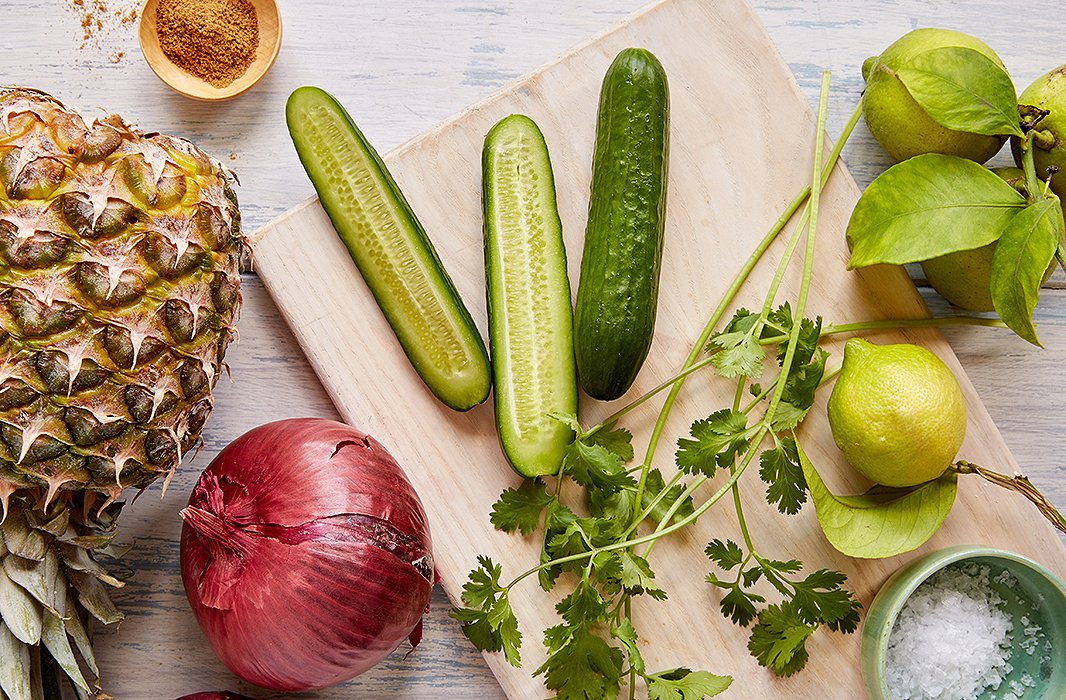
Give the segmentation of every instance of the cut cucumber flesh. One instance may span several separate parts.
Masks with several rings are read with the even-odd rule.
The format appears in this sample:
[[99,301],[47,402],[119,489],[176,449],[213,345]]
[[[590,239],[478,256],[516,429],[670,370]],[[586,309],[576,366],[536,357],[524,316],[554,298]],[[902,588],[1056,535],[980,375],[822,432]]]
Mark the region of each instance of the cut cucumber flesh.
[[496,422],[502,447],[514,470],[528,478],[557,472],[565,451],[574,437],[573,430],[549,415],[553,413],[577,414],[577,389],[574,360],[571,297],[551,164],[543,136],[534,122],[523,115],[513,115],[500,121],[487,135],[483,153],[485,244],[489,318]]
[[322,205],[352,257],[410,361],[429,389],[444,403],[455,410],[466,410],[486,400],[490,387],[489,363],[483,340],[422,227],[374,148],[369,144],[341,105],[329,94],[315,87],[301,87],[292,93],[286,107],[287,125],[299,156],[319,196]]

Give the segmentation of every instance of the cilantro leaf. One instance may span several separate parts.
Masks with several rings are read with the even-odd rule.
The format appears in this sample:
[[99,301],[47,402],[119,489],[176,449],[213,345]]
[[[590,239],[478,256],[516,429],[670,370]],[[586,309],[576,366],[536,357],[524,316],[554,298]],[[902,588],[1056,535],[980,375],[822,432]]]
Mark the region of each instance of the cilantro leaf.
[[765,598],[757,594],[743,590],[734,584],[720,602],[720,606],[723,616],[728,618],[735,624],[747,627],[756,616],[757,612],[755,604],[765,602]]
[[709,342],[705,349],[709,354],[715,352],[715,348],[720,346],[715,342],[715,338],[732,333],[738,333],[747,334],[752,333],[755,326],[759,319],[759,315],[745,308],[739,308],[724,328],[713,336],[710,343]]
[[762,346],[752,333],[748,332],[735,331],[716,334],[711,340],[711,344],[717,349],[711,361],[722,377],[729,378],[743,376],[751,378],[759,376],[762,372],[762,364],[765,358],[765,352]]
[[729,687],[733,679],[728,676],[721,676],[701,671],[691,671],[686,668],[677,668],[647,676],[649,700],[702,700],[719,694]]
[[612,628],[612,636],[620,642],[626,653],[630,667],[637,675],[644,676],[646,671],[643,659],[637,645],[637,634],[629,618],[623,618],[617,627]]
[[805,622],[794,606],[786,602],[781,605],[774,604],[767,607],[759,613],[757,623],[753,626],[748,645],[748,649],[761,665],[768,668],[778,676],[791,676],[803,668],[808,660],[808,653],[805,646],[806,639],[815,631],[816,626]]
[[780,512],[792,515],[796,514],[807,499],[807,484],[798,457],[795,440],[791,438],[782,438],[776,446],[763,452],[760,456],[760,478],[769,485],[766,494],[767,502],[776,506]]
[[800,571],[803,566],[799,560],[763,560],[763,563],[770,569],[779,573],[794,573]]
[[[577,524],[578,518],[569,508],[555,500],[548,506],[544,526],[544,543],[541,554],[541,564],[546,563],[556,558],[587,551],[583,528]],[[539,582],[543,590],[547,591],[552,589],[557,578],[565,569],[561,566],[553,566],[538,572]],[[573,568],[573,564],[566,568]]]
[[589,444],[577,439],[568,447],[564,456],[563,469],[577,483],[589,489],[598,489],[608,491],[616,491],[629,486],[635,486],[635,482],[631,476],[625,472],[624,463],[621,457],[600,444]]
[[565,644],[559,645],[557,638],[553,640],[556,647],[549,655],[544,664],[536,670],[535,675],[544,675],[546,687],[557,692],[556,699],[561,700],[584,700],[616,697],[619,692],[624,658],[622,651],[612,646],[582,625],[573,629]]
[[[614,524],[614,532],[620,537],[627,528],[634,513],[635,488],[628,487],[619,491],[609,492],[594,489],[587,491],[587,504],[591,515]],[[682,495],[685,489],[684,484],[674,483],[650,511],[647,517],[656,524],[666,517],[667,512]],[[663,476],[658,469],[650,469],[647,476],[642,501],[642,508],[647,508],[665,487]],[[671,521],[675,522],[692,514],[694,510],[692,497],[688,495],[675,511]]]
[[821,348],[815,348],[812,358],[801,363],[796,359],[793,364],[782,390],[782,398],[772,421],[772,426],[775,431],[789,430],[795,428],[806,416],[814,402],[816,391],[824,374],[825,364],[829,354]]
[[597,580],[603,583],[605,592],[612,594],[622,591],[631,596],[646,594],[657,600],[663,600],[668,596],[654,581],[655,576],[647,560],[629,550],[615,550],[608,552],[601,552],[594,560]]
[[849,633],[855,631],[858,625],[861,603],[853,597],[852,592],[842,587],[847,576],[840,572],[822,569],[812,573],[802,580],[793,582],[795,593],[792,601],[798,615],[808,623],[825,623],[831,630]]
[[630,462],[634,457],[634,451],[632,445],[632,433],[624,428],[614,428],[616,422],[612,422],[586,438],[585,443],[601,446],[621,458],[623,462]]
[[507,488],[491,509],[490,520],[497,530],[508,532],[520,531],[524,535],[530,535],[539,525],[542,512],[555,498],[546,491],[542,481],[538,478],[524,481],[516,488]]
[[478,566],[469,573],[468,581],[464,584],[461,598],[470,608],[483,609],[490,605],[503,590],[500,581],[502,566],[494,563],[488,556],[477,556]]
[[710,542],[705,549],[705,555],[723,569],[728,571],[740,564],[743,560],[743,552],[737,543],[731,540],[727,540],[724,542],[719,539],[715,539]]
[[570,413],[552,412],[547,415],[553,419],[562,423],[575,432],[579,437],[585,434],[576,414]]
[[780,334],[786,336],[790,333],[793,322],[793,315],[790,303],[786,301],[767,315],[767,324],[768,328],[763,333],[764,337],[768,337]]
[[607,602],[588,580],[583,578],[575,588],[573,592],[557,604],[556,609],[562,618],[571,626],[594,623],[602,620],[607,612]]
[[626,488],[612,492],[595,489],[586,490],[586,496],[587,506],[590,514],[594,517],[610,524],[612,533],[619,536],[626,530],[634,512],[635,488]]
[[755,336],[755,326],[760,316],[742,308],[738,310],[723,330],[712,337],[706,348],[707,352],[712,353],[712,363],[721,375],[727,378],[733,378],[738,376],[757,377],[761,373],[762,363],[765,358],[765,352]]
[[463,588],[462,599],[470,607],[453,609],[450,614],[455,619],[461,622],[464,635],[480,650],[494,652],[502,650],[508,663],[514,666],[520,666],[521,635],[516,618],[511,608],[506,590],[499,582],[502,568],[488,557],[478,556],[478,567],[471,571],[468,581]]
[[[651,510],[649,517],[657,522],[663,519],[672,505],[680,498],[685,489],[684,484],[675,483]],[[665,483],[662,473],[657,469],[653,469],[648,472],[646,480],[643,506],[646,508],[665,487]],[[675,522],[688,516],[694,512],[692,497],[688,496],[681,504],[675,512],[673,518]]]
[[747,417],[742,413],[728,409],[723,409],[711,414],[708,418],[695,421],[691,427],[692,439],[682,438],[678,440],[678,448],[676,454],[676,462],[679,468],[688,473],[700,472],[710,478],[718,467],[725,466],[733,461],[737,452],[746,446],[750,438],[747,426]]

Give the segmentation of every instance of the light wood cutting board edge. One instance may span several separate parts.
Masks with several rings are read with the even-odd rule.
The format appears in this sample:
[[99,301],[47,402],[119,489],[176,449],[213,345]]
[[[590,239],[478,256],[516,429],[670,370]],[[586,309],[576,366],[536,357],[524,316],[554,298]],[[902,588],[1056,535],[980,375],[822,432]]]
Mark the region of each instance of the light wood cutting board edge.
[[[536,79],[538,75],[566,61],[636,20],[646,18],[658,10],[674,5],[680,6],[688,4],[680,0],[660,0],[645,8],[627,20],[570,51],[546,66],[510,84],[502,90],[393,150],[385,157],[390,161],[400,158],[427,140],[431,141],[474,112],[485,109]],[[991,445],[1001,462],[994,466],[1007,470],[1016,468],[984,408],[976,398],[976,393],[953,354],[935,330],[900,334],[907,339],[933,346],[958,376],[970,398],[971,423],[981,423],[984,433],[973,437],[976,442]],[[992,491],[991,487],[968,483],[965,488],[983,493],[981,498],[961,499],[952,518],[956,526],[948,529],[957,533],[961,522],[972,523],[975,532],[981,528],[994,529],[1001,521],[983,508],[979,509],[973,506],[986,504],[988,500],[1002,500],[1013,510],[1028,508],[1028,503],[1021,506],[1010,500],[1016,497]],[[890,268],[866,273],[867,277],[887,280],[907,298],[900,304],[917,313],[924,313],[924,308],[916,291],[901,268]],[[874,580],[865,582],[860,593],[865,602],[894,565],[894,559],[887,562],[870,562],[866,570],[873,572]],[[526,697],[516,692],[517,685],[513,676],[503,677],[500,673],[508,673],[498,656],[490,655],[488,659],[490,665],[512,697]],[[853,201],[860,191],[842,166],[830,185],[847,191],[842,195]],[[1038,539],[1058,542],[1058,546],[1047,543],[1047,547],[1041,547],[1045,555],[1054,550],[1060,554],[1055,562],[1047,562],[1053,569],[1062,570],[1062,545],[1049,524],[1041,520],[1048,536]],[[769,59],[783,62],[748,2],[737,2],[750,17],[762,35],[759,40],[772,48],[773,54]],[[258,241],[277,224],[307,209],[316,199],[311,198],[292,211],[272,222],[252,236],[253,241]],[[813,125],[813,114],[793,76],[788,72],[788,85],[794,93],[793,97],[804,105],[804,119]],[[812,659],[823,652],[823,647],[839,642],[826,635],[816,635],[817,639],[811,641],[818,649],[812,649]],[[283,305],[278,304],[294,332],[299,321],[294,322]],[[736,639],[730,638],[729,645],[742,645],[742,632],[734,630]],[[448,592],[454,599],[458,587],[454,581],[449,581]],[[779,693],[800,687],[789,684],[776,686]],[[323,382],[333,399],[338,400],[325,377]],[[273,295],[274,291],[269,276],[264,276],[264,282]],[[853,635],[846,643],[849,648],[858,642]],[[589,410],[587,417],[596,421],[595,412]],[[1040,528],[1029,518],[1025,524]],[[849,318],[833,318],[838,322],[847,322]],[[531,669],[527,666],[519,673],[528,674]],[[484,514],[472,513],[470,517],[482,517]],[[809,682],[817,684],[818,680],[812,677]],[[317,372],[321,370],[312,357]],[[685,591],[677,591],[682,599]],[[725,671],[734,669],[711,669]],[[664,545],[662,554],[668,549]],[[537,644],[539,640],[534,639],[532,643]],[[821,676],[823,682],[828,678]]]

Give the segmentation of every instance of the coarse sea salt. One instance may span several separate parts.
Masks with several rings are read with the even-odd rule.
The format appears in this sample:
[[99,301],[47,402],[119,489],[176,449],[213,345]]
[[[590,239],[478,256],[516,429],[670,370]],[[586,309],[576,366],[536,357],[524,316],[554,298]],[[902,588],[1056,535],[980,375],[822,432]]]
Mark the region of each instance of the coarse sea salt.
[[1010,662],[1012,623],[1010,616],[1001,609],[1005,601],[990,587],[989,568],[972,563],[945,567],[926,581],[908,598],[899,614],[889,638],[886,665],[886,679],[891,700],[975,700],[987,689],[998,689],[1012,669]]

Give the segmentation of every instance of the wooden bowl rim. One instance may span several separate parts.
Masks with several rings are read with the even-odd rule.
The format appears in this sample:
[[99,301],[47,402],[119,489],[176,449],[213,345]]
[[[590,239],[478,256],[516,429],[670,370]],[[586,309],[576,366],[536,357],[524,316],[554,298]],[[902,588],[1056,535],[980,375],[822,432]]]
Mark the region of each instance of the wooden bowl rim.
[[[138,22],[138,38],[143,57],[156,76],[165,84],[179,94],[199,101],[214,102],[232,99],[246,92],[260,82],[273,65],[280,51],[282,40],[282,19],[276,0],[249,0],[256,10],[259,27],[260,47],[257,51],[257,56],[245,73],[224,88],[218,88],[198,78],[176,65],[163,53],[155,29],[154,10],[160,0],[143,0]],[[264,28],[263,19],[272,20],[274,40],[265,53],[261,53],[263,46],[263,38],[271,33],[269,28]],[[152,20],[148,21],[149,10],[153,11]]]

